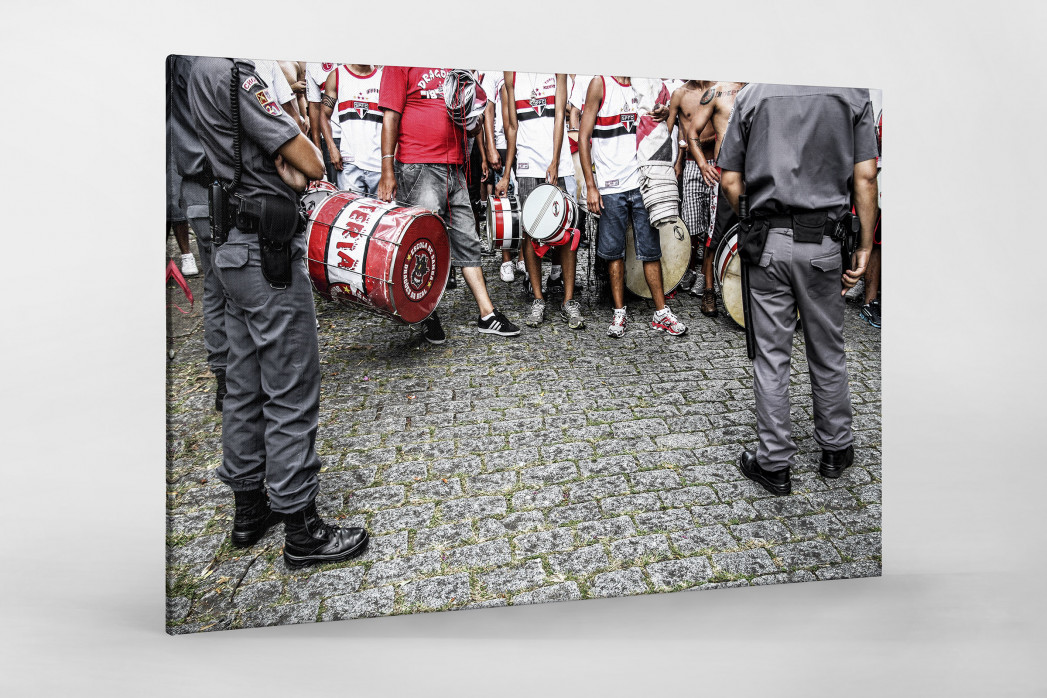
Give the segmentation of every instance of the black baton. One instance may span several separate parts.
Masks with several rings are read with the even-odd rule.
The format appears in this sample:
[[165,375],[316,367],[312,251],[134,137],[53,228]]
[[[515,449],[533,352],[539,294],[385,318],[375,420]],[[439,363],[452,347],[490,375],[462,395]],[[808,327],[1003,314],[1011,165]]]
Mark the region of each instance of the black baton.
[[[739,258],[741,268],[742,306],[747,355],[750,361],[755,360],[756,346],[756,338],[752,320],[751,297],[751,292],[749,274],[749,266],[740,253]],[[749,217],[749,208],[747,194],[740,194],[738,201],[738,210],[740,222],[739,232],[744,233],[751,224]]]

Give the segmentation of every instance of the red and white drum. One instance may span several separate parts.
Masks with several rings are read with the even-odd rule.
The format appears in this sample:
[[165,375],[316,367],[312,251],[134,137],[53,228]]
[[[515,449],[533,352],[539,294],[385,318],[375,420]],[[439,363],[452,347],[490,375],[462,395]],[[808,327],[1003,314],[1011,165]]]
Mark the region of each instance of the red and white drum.
[[719,286],[721,299],[728,314],[738,325],[744,327],[744,320],[741,277],[741,260],[738,254],[738,226],[736,223],[724,236],[717,248],[714,258],[714,276]]
[[577,207],[573,199],[555,185],[544,183],[539,185],[532,191],[524,202],[522,212],[522,220],[525,232],[537,243],[548,245],[561,244],[569,238],[575,228],[577,219]]
[[300,196],[300,202],[307,218],[311,217],[314,210],[324,201],[331,196],[339,191],[335,185],[323,180],[314,180],[308,184],[306,188]]
[[487,231],[489,246],[493,251],[504,250],[519,250],[523,236],[518,199],[512,195],[504,197],[489,197],[487,212]]
[[450,249],[445,226],[438,216],[422,208],[401,206],[351,192],[339,191],[320,201],[309,214],[306,232],[308,244],[308,268],[315,290],[325,298],[368,309],[409,324],[421,322],[433,313],[444,291],[450,268]]

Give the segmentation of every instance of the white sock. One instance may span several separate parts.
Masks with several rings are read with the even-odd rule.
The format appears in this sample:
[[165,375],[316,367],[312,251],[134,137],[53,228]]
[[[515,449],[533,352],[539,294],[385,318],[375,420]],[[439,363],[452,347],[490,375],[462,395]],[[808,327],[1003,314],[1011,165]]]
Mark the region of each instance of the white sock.
[[669,309],[667,306],[660,310],[655,312],[654,314],[656,318],[663,318],[669,313]]
[[624,305],[622,308],[618,309],[618,308],[614,309],[614,313],[616,316],[619,315],[625,315],[626,313],[626,308]]
[[493,318],[495,313],[493,311],[485,317],[484,315],[481,319],[485,321],[490,319]]

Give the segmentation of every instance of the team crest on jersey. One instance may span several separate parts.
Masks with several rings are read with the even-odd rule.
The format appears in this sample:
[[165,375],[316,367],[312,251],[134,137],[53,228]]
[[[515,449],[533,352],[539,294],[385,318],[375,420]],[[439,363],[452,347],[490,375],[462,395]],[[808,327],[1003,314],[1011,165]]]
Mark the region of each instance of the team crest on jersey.
[[335,65],[334,63],[330,63],[324,62],[325,63],[321,63],[322,70],[325,72],[329,72],[334,69]]
[[[627,132],[631,131],[634,126],[637,119],[637,114],[634,112],[623,112],[620,116],[620,120]],[[627,106],[623,108],[629,108]]]
[[242,83],[241,88],[248,92],[250,88],[258,83],[257,78],[253,76],[250,76]]
[[362,101],[354,101],[352,109],[361,117],[359,118],[364,118],[370,108],[368,102]]
[[538,96],[536,89],[532,94],[530,100],[530,104],[538,116],[542,116],[547,105],[546,98]]

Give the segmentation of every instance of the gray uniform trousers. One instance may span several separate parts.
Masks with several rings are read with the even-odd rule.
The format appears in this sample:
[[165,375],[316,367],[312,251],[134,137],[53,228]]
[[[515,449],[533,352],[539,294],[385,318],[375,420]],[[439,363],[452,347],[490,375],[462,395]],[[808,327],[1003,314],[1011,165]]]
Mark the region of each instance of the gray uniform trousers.
[[792,466],[796,448],[791,433],[789,390],[791,351],[798,310],[801,315],[811,382],[814,413],[814,438],[821,447],[832,450],[844,449],[852,443],[852,417],[843,337],[844,301],[842,294],[842,261],[839,243],[823,237],[822,243],[795,243],[790,229],[771,228],[759,267],[750,267],[750,285],[752,293],[752,320],[758,344],[754,364],[754,385],[759,443],[757,455],[760,464],[765,470],[776,471]]
[[299,235],[293,263],[293,283],[286,289],[273,289],[261,274],[258,236],[231,229],[227,242],[215,250],[213,264],[226,296],[225,324],[229,343],[227,373],[228,392],[223,409],[223,461],[216,474],[235,491],[257,489],[267,482],[273,511],[293,514],[315,499],[318,489],[317,475],[321,465],[315,449],[320,391],[319,350],[313,296]]
[[207,361],[212,372],[225,371],[228,343],[225,328],[225,295],[220,283],[212,269],[212,251],[210,226],[209,222],[207,189],[198,183],[188,180],[182,180],[182,202],[186,217],[196,237],[200,255],[201,269],[204,278],[203,307],[204,331],[204,344],[207,355]]

